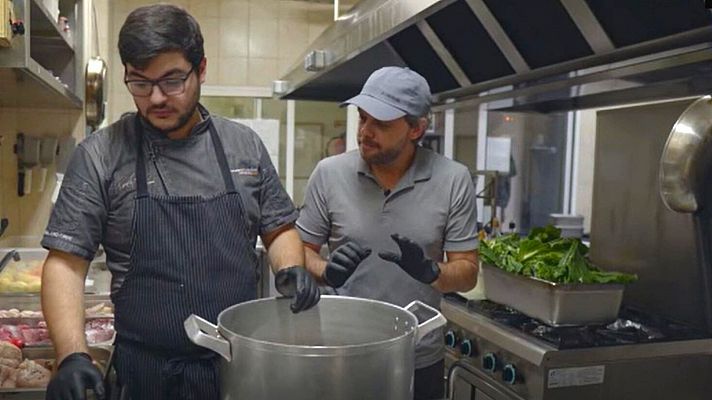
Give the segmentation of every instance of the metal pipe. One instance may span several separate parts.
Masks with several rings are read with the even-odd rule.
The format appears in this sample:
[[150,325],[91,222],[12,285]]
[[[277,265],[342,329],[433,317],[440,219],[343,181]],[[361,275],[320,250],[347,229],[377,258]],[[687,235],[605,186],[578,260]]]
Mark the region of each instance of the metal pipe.
[[574,125],[573,136],[574,144],[573,148],[571,180],[572,193],[570,206],[572,215],[578,213],[578,195],[577,191],[578,185],[581,141],[582,134],[581,133],[581,121],[582,115],[581,111],[574,111]]
[[257,119],[262,119],[262,99],[260,98],[255,98],[254,100],[253,98],[254,110],[254,118]]
[[455,109],[449,109],[444,111],[444,144],[443,155],[448,158],[454,159],[454,140],[455,132],[454,128],[455,116]]
[[572,193],[575,189],[572,185],[572,168],[574,148],[575,145],[574,138],[575,123],[576,113],[571,111],[567,113],[566,122],[566,143],[565,156],[564,179],[563,208],[563,214],[574,214],[571,205]]
[[10,260],[14,260],[16,262],[21,260],[20,254],[17,250],[13,249],[8,252],[0,261],[0,273],[5,268],[7,264],[9,264]]
[[[485,104],[480,104],[477,116],[477,137],[476,160],[476,169],[480,171],[486,170],[487,145],[488,125],[488,112]],[[476,200],[477,214],[477,221],[483,223],[487,220],[484,215],[484,200],[480,198]],[[481,193],[485,188],[485,176],[481,178],[477,177],[476,186],[476,193]]]
[[294,186],[295,144],[295,100],[287,100],[287,116],[286,127],[287,131],[286,140],[286,161],[285,184],[288,195],[294,200]]
[[358,144],[357,140],[359,121],[358,107],[352,105],[348,105],[347,108],[346,138],[346,151],[349,151],[358,149]]

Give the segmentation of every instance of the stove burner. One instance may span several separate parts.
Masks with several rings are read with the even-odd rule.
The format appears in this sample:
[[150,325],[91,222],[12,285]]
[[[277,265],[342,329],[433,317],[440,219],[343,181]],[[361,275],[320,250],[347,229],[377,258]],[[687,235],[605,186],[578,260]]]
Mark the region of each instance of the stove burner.
[[468,311],[483,315],[503,325],[523,332],[548,343],[559,349],[568,349],[609,346],[669,341],[700,339],[709,337],[702,331],[656,316],[648,315],[633,309],[623,308],[618,319],[610,324],[563,327],[552,327],[506,306],[486,300],[471,300],[466,303]]

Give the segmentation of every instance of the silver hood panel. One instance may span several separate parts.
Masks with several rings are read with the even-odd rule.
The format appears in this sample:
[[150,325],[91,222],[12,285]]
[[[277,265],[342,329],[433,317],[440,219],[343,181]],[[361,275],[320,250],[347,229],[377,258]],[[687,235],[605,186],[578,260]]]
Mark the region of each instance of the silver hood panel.
[[[282,79],[289,83],[281,98],[342,101],[356,94],[370,73],[380,67],[390,65],[406,66],[419,72],[430,82],[436,103],[442,104],[448,99],[467,99],[471,102],[492,89],[508,87],[511,92],[509,97],[518,99],[510,105],[513,109],[546,111],[579,108],[631,98],[659,97],[666,93],[700,94],[712,89],[712,78],[709,59],[698,60],[696,66],[674,54],[674,61],[654,63],[657,72],[646,71],[641,78],[631,77],[628,70],[613,75],[628,74],[631,85],[601,84],[595,97],[578,102],[574,100],[591,90],[576,85],[561,84],[569,94],[557,100],[529,95],[534,87],[585,75],[593,68],[599,67],[611,70],[647,62],[649,56],[666,57],[669,50],[699,49],[698,45],[712,43],[712,15],[700,0],[625,0],[540,0],[532,1],[510,0],[363,0],[326,30],[302,56],[310,61],[306,64],[300,59]],[[643,89],[651,76],[655,76],[655,90]],[[682,76],[697,76],[692,85],[681,83]],[[603,74],[591,75],[585,83],[590,86],[595,77],[611,80]],[[523,96],[517,91],[527,89]],[[669,82],[672,90],[664,87]]]

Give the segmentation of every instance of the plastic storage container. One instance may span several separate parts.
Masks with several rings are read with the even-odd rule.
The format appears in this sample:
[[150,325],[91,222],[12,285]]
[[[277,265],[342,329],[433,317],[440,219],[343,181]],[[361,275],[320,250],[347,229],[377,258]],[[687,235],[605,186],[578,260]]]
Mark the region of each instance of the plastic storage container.
[[567,238],[571,237],[576,238],[582,238],[584,227],[583,225],[584,217],[580,215],[572,214],[550,214],[549,219],[549,223],[555,227],[561,230],[561,237]]

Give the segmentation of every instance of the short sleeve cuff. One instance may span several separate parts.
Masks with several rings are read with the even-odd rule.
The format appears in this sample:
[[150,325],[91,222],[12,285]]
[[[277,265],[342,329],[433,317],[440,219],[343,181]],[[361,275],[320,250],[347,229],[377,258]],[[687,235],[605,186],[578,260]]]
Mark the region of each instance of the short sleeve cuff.
[[89,261],[93,260],[96,253],[96,251],[92,251],[78,245],[55,233],[45,233],[45,234],[41,242],[41,246],[48,250],[56,250],[71,254]]
[[299,215],[299,211],[295,209],[288,214],[266,224],[261,226],[260,233],[262,234],[272,232],[286,225],[293,224],[295,223]]
[[297,221],[296,226],[299,234],[302,241],[305,242],[317,245],[322,245],[326,242],[326,238],[322,236],[310,231]]
[[449,240],[445,242],[443,247],[444,251],[459,252],[476,250],[479,246],[479,242],[477,238],[470,238],[462,240]]

